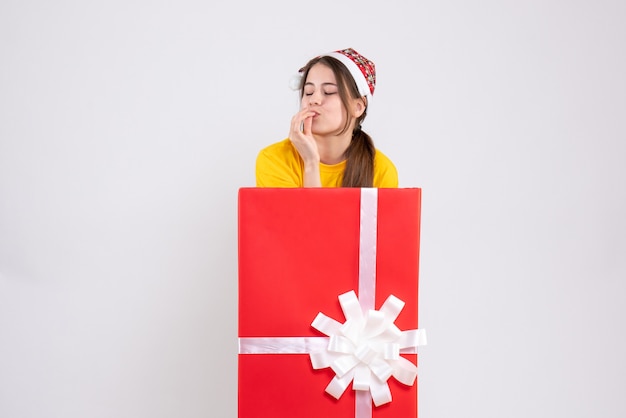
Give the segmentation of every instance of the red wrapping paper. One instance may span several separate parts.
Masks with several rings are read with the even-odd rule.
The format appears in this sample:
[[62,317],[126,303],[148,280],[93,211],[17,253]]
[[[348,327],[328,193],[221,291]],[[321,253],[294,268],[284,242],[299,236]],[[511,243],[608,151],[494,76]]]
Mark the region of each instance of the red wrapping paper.
[[[320,311],[342,323],[345,319],[337,298],[342,293],[359,288],[359,260],[360,188],[320,189],[289,189],[243,188],[239,192],[239,337],[315,337],[323,336],[309,325]],[[238,407],[239,418],[313,418],[354,417],[355,396],[351,385],[338,401],[324,391],[334,374],[331,369],[313,370],[308,354],[239,354]],[[407,303],[394,324],[402,330],[417,329],[420,213],[421,189],[378,189],[376,284],[376,310],[391,293]],[[417,417],[417,382],[408,388],[391,377],[388,382],[393,398],[392,402],[373,409],[373,418]],[[416,364],[417,355],[402,355]]]

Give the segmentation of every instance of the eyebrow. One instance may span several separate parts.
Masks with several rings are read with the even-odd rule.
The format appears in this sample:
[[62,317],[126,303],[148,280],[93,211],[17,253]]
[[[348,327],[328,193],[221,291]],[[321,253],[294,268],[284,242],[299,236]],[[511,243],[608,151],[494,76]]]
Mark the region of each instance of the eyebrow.
[[[326,83],[322,83],[321,86],[335,86],[336,88],[337,84],[336,83],[332,83],[328,82]],[[311,82],[308,82],[304,84],[306,85],[304,86],[308,85],[315,86],[315,84]]]

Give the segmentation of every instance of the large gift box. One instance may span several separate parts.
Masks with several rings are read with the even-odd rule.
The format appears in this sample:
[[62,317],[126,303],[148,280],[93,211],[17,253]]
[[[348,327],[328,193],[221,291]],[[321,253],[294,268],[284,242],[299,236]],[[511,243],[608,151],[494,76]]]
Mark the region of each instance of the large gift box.
[[421,189],[302,188],[298,189],[242,188],[239,192],[239,341],[238,412],[240,418],[382,418],[417,417],[417,346],[425,343],[425,335],[418,328],[418,279]]

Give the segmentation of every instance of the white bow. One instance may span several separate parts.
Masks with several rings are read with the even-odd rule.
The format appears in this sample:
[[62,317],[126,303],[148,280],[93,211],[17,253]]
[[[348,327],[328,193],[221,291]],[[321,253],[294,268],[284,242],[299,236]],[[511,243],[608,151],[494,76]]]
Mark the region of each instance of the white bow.
[[326,388],[326,392],[338,400],[352,381],[353,390],[364,391],[369,390],[373,401],[376,406],[391,402],[392,398],[387,381],[391,376],[409,387],[414,384],[417,374],[417,367],[410,361],[400,356],[401,353],[416,353],[418,345],[426,345],[426,335],[424,330],[415,330],[402,331],[393,324],[406,303],[391,294],[378,311],[370,309],[365,316],[354,290],[338,296],[346,321],[342,324],[320,312],[311,324],[317,330],[330,337],[326,349],[309,353],[313,369],[331,368],[336,374]]

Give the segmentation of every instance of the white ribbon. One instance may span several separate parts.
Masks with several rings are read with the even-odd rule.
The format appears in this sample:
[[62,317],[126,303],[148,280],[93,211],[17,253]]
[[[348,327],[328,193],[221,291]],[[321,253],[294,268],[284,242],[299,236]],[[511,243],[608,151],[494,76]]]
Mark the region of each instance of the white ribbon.
[[417,374],[417,367],[411,362],[400,356],[401,353],[417,353],[417,346],[426,344],[425,331],[419,330],[401,331],[393,324],[404,306],[404,302],[393,295],[389,296],[379,311],[371,309],[363,315],[362,306],[353,290],[339,296],[340,305],[347,321],[341,324],[320,312],[311,325],[330,338],[326,349],[310,352],[311,363],[314,369],[330,368],[335,372],[335,376],[326,388],[326,392],[338,400],[352,381],[353,390],[369,392],[376,407],[392,401],[392,397],[387,382],[392,376],[401,383],[410,386],[414,384]]
[[409,386],[414,384],[417,374],[417,367],[399,354],[417,354],[417,346],[426,345],[426,331],[417,329],[401,332],[394,323],[405,303],[391,294],[378,311],[374,310],[376,281],[377,202],[378,197],[376,188],[361,188],[359,268],[359,290],[360,302],[353,290],[338,296],[346,320],[343,324],[319,312],[311,325],[328,337],[281,337],[239,338],[239,354],[309,354],[314,369],[331,368],[335,374],[325,391],[338,400],[351,383],[356,392],[355,407],[355,418],[372,418],[372,401],[377,406],[390,402],[392,398],[387,381],[392,376],[398,381]]
[[375,307],[376,271],[376,259],[378,196],[376,188],[363,188],[361,191],[360,216],[359,268],[359,296],[364,314]]
[[324,337],[271,337],[259,338],[251,337],[249,338],[239,338],[239,354],[308,354],[314,351],[324,349],[328,344],[328,338]]

